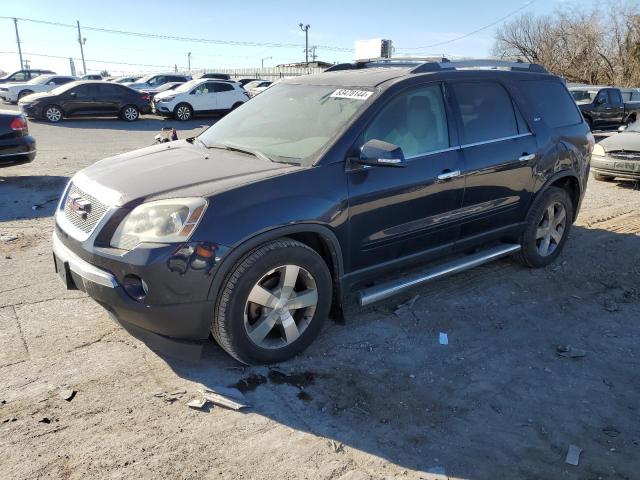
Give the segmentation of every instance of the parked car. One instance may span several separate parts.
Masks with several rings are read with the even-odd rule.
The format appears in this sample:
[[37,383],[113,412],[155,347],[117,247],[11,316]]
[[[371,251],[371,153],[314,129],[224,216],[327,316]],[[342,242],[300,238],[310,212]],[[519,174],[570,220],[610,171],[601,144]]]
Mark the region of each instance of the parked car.
[[0,77],[0,83],[19,83],[26,82],[40,75],[47,74],[54,74],[57,73],[49,70],[35,69],[30,69],[28,70],[19,70],[10,74]]
[[45,93],[37,93],[24,97],[19,101],[19,105],[24,114],[30,117],[41,118],[53,123],[61,121],[64,117],[81,116],[117,116],[127,121],[133,121],[138,120],[140,114],[149,113],[150,109],[150,99],[148,94],[139,92],[123,85],[100,81],[77,81],[64,85]]
[[36,157],[36,144],[35,140],[29,133],[27,120],[20,112],[9,110],[0,110],[0,165],[19,162],[21,163],[30,162]]
[[167,74],[158,74],[150,75],[141,78],[137,81],[132,83],[124,83],[124,85],[137,90],[150,89],[156,88],[166,83],[173,82],[186,82],[191,80],[191,76],[171,73]]
[[47,75],[41,75],[25,83],[20,83],[6,84],[0,87],[0,98],[11,103],[16,103],[23,97],[30,94],[49,91],[59,86],[77,80],[71,76]]
[[[152,146],[95,163],[73,176],[56,211],[53,247],[56,269],[68,289],[81,288],[142,336],[205,340],[210,333],[228,353],[243,363],[278,363],[305,349],[317,335],[330,312],[338,317],[345,293],[359,290],[358,299],[364,306],[430,280],[508,255],[531,267],[544,267],[558,259],[580,207],[586,187],[594,139],[562,80],[537,65],[490,61],[466,61],[379,68],[379,62],[338,65],[327,72],[283,81],[217,122],[198,137]],[[405,273],[409,267],[437,260],[437,264],[410,276],[386,277],[390,272]]]
[[244,88],[250,97],[254,97],[265,90],[272,85],[273,82],[264,80],[258,80],[256,81],[250,82],[245,85],[244,84]]
[[231,78],[230,74],[219,73],[205,73],[197,77],[199,79],[211,79],[230,80]]
[[104,80],[104,78],[99,74],[85,74],[78,79],[81,80]]
[[636,102],[640,101],[640,89],[636,88],[620,88],[624,103],[625,102]]
[[147,89],[141,89],[140,91],[148,94],[152,100],[157,94],[165,91],[174,90],[185,82],[169,82],[155,88]]
[[597,144],[594,148],[591,159],[591,169],[594,179],[600,181],[612,181],[616,178],[635,180],[640,180],[640,122],[633,122],[620,133],[614,135],[604,139]]
[[592,130],[597,129],[618,127],[621,125],[627,125],[635,121],[640,111],[640,102],[624,102],[620,88],[604,87],[576,87],[570,89],[571,93],[579,107],[585,119]]
[[238,82],[239,83],[244,87],[247,86],[245,85],[251,82],[257,81],[260,79],[250,78],[242,78],[244,79],[239,79]]
[[155,95],[152,104],[152,111],[162,116],[173,116],[176,120],[185,121],[191,119],[194,115],[209,114],[224,114],[242,105],[248,98],[245,92],[237,82],[220,80],[200,79],[190,81],[179,86],[172,91],[166,91]]
[[137,75],[135,76],[125,76],[117,77],[111,80],[112,82],[117,83],[133,83],[137,82],[142,77]]

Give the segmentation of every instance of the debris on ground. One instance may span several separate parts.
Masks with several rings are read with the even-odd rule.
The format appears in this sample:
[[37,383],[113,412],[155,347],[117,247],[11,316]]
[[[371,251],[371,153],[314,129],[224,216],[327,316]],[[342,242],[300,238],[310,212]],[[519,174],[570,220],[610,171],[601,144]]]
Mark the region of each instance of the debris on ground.
[[204,398],[199,398],[201,399],[194,399],[188,402],[186,405],[191,408],[196,409],[203,409],[208,402],[208,400]]
[[249,406],[243,394],[237,388],[219,387],[211,388],[205,387],[202,392],[204,399],[216,405],[222,406],[234,410],[240,410]]
[[401,316],[401,314],[408,312],[413,310],[413,306],[420,296],[419,294],[413,297],[408,301],[397,306],[394,312],[396,315]]
[[2,423],[6,423],[18,421],[16,417],[10,417],[3,420]]
[[186,394],[186,390],[182,389],[183,390],[178,390],[170,392],[158,392],[153,395],[154,397],[161,398],[168,403],[172,403],[178,400],[185,394]]
[[43,417],[39,420],[38,421],[39,423],[50,424],[51,422],[51,420],[47,417]]
[[572,346],[568,345],[557,345],[556,348],[556,352],[558,356],[569,358],[578,358],[586,356],[586,351],[582,349],[573,348]]
[[70,402],[71,401],[72,401],[75,396],[77,392],[75,390],[71,389],[65,389],[60,392],[60,397],[66,401]]
[[5,242],[11,242],[17,240],[18,238],[17,236],[9,234],[0,234],[0,241]]
[[443,332],[440,332],[439,335],[439,341],[440,345],[448,345],[448,334]]
[[579,460],[582,450],[582,449],[575,445],[571,444],[569,447],[565,460],[565,463],[575,466],[579,465]]
[[344,444],[341,442],[336,442],[335,440],[331,440],[330,443],[332,447],[334,452],[337,453],[342,452],[344,449]]

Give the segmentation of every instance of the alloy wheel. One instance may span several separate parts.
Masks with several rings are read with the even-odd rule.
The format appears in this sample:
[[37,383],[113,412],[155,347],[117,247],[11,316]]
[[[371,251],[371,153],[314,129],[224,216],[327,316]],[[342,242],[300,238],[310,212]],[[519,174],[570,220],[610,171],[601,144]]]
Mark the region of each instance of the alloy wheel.
[[285,347],[296,341],[303,333],[312,321],[318,302],[318,293],[315,280],[307,270],[301,267],[289,264],[278,267],[269,271],[257,282],[249,293],[244,312],[244,326],[251,341],[260,348],[273,349]]
[[566,229],[566,210],[563,204],[558,202],[554,202],[547,207],[544,212],[536,230],[536,245],[539,255],[545,257],[551,255],[558,247],[562,239]]
[[191,113],[189,107],[188,107],[184,105],[178,107],[176,114],[178,118],[179,119],[185,121],[190,119],[191,115]]
[[53,122],[57,122],[61,120],[62,116],[62,112],[56,107],[50,107],[45,111],[45,115],[48,121]]
[[127,107],[124,111],[124,115],[125,119],[129,121],[133,121],[137,119],[138,117],[138,111],[133,107]]

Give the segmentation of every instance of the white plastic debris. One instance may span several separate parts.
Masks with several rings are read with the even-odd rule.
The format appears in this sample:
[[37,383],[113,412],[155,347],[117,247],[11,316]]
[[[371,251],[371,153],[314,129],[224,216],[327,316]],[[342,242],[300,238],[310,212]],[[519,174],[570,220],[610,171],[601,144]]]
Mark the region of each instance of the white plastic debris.
[[17,240],[18,238],[17,236],[9,234],[1,234],[0,237],[0,241],[5,242],[9,242]]
[[238,390],[234,388],[224,387],[215,387],[215,389],[206,387],[202,391],[203,396],[206,400],[218,405],[235,410],[239,410],[243,408],[247,408],[249,406],[245,399],[244,395]]
[[443,332],[440,332],[439,335],[439,341],[440,345],[448,345],[448,334]]
[[570,445],[565,459],[565,463],[575,466],[579,465],[579,459],[582,451],[583,450],[574,444]]
[[186,405],[191,408],[198,409],[202,409],[208,402],[208,400],[204,398],[200,398],[202,399],[196,399],[189,401]]

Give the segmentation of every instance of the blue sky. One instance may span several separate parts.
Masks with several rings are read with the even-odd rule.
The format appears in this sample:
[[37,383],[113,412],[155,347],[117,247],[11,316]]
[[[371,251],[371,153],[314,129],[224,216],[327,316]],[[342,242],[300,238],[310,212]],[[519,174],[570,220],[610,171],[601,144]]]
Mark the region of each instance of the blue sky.
[[[496,26],[467,38],[444,45],[418,50],[405,50],[405,48],[425,46],[453,39],[491,23],[525,5],[527,1],[494,0],[488,3],[475,0],[454,0],[447,2],[423,0],[373,0],[353,2],[331,0],[309,1],[274,0],[270,2],[201,0],[156,0],[152,2],[114,0],[95,2],[72,0],[24,0],[20,2],[4,2],[1,15],[73,24],[78,19],[82,25],[129,31],[177,36],[264,43],[299,44],[293,47],[237,46],[132,37],[85,30],[85,58],[100,61],[87,62],[87,71],[99,71],[106,67],[111,73],[158,71],[177,64],[178,68],[187,69],[187,52],[192,52],[191,68],[223,68],[258,66],[263,57],[274,57],[264,61],[267,66],[304,60],[304,35],[297,26],[301,22],[310,25],[310,45],[318,45],[319,59],[329,61],[350,61],[354,53],[328,50],[321,46],[353,48],[355,39],[392,38],[398,54],[438,54],[483,57],[490,53]],[[19,28],[23,51],[33,67],[49,68],[61,73],[69,73],[69,60],[40,57],[31,54],[47,54],[76,59],[76,68],[81,69],[77,32],[73,29],[19,21]],[[0,52],[17,51],[13,21],[0,19]],[[534,0],[524,11],[536,13],[548,13],[568,3],[561,0]],[[0,53],[0,70],[11,71],[19,68],[18,54]],[[123,62],[148,66],[119,65],[105,61]],[[592,0],[580,4],[591,4]]]

